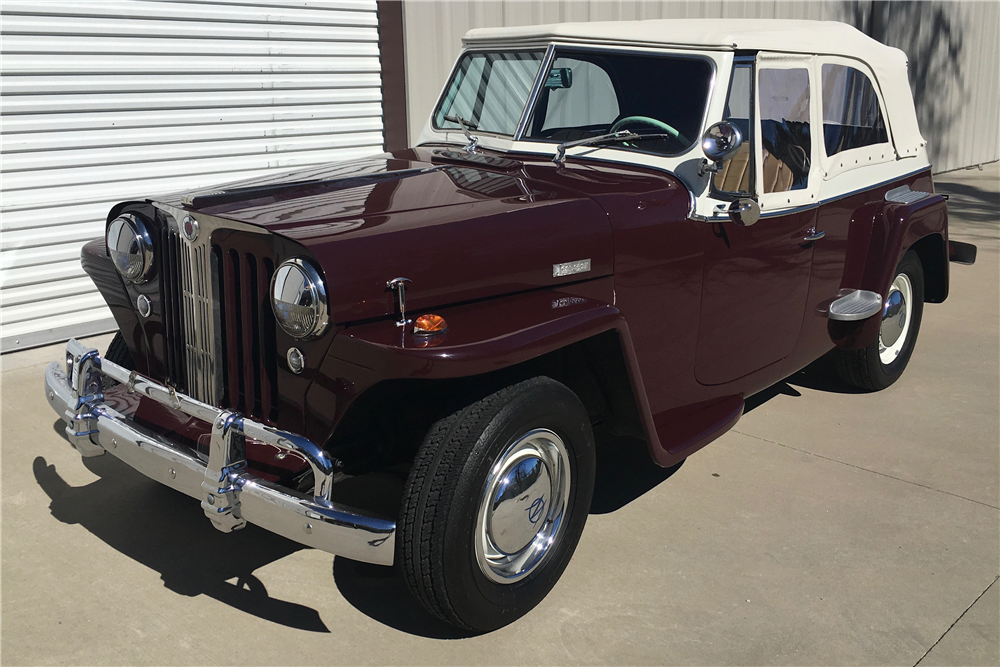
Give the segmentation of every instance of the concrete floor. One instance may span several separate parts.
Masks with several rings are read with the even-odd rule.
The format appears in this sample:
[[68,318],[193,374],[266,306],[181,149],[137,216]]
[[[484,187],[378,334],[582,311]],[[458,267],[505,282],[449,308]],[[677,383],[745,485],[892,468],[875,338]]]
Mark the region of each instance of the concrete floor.
[[41,391],[44,364],[62,356],[58,346],[2,357],[2,663],[6,664],[456,664],[997,665],[1000,661],[1000,424],[1000,240],[1000,172],[995,164],[982,171],[964,171],[940,177],[940,190],[950,192],[953,237],[980,246],[975,267],[952,266],[952,295],[945,304],[926,306],[917,350],[903,379],[883,393],[857,394],[815,376],[796,375],[755,398],[734,430],[671,472],[650,466],[640,457],[624,457],[601,479],[591,517],[575,557],[555,590],[527,618],[489,635],[464,638],[420,611],[393,570],[359,564],[301,547],[253,527],[232,535],[218,534],[204,517],[197,502],[157,485],[108,456],[83,462],[60,435]]

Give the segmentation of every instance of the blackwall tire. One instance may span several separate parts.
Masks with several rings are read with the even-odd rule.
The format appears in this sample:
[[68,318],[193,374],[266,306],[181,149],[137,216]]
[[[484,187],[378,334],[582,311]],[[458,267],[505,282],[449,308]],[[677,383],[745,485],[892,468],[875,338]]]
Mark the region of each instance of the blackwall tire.
[[108,347],[104,358],[129,370],[135,370],[135,365],[130,351],[125,343],[121,332],[117,332]]
[[913,251],[908,251],[901,260],[885,300],[879,336],[872,344],[862,350],[840,350],[836,356],[838,376],[847,383],[864,390],[873,391],[884,389],[893,384],[902,375],[914,350],[922,318],[924,287],[924,274],[919,257]]
[[536,377],[502,389],[437,422],[428,432],[418,452],[404,490],[397,535],[397,559],[411,593],[436,617],[471,632],[485,632],[507,625],[533,609],[555,585],[575,550],[589,513],[595,474],[594,441],[587,413],[577,396],[562,384],[545,377]]

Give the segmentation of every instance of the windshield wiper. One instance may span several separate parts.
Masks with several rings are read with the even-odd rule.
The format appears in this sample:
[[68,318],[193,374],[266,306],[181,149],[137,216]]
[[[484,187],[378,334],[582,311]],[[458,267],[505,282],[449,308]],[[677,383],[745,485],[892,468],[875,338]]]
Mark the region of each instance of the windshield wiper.
[[620,130],[616,132],[583,139],[563,143],[558,145],[556,154],[553,159],[556,164],[560,164],[564,163],[566,155],[566,149],[574,147],[616,141],[626,141],[650,138],[660,138],[667,137],[677,139],[675,135],[667,133],[639,134],[626,130]]
[[463,149],[472,154],[478,146],[478,137],[472,135],[468,128],[477,129],[477,127],[467,121],[456,113],[455,115],[448,115],[444,116],[445,121],[456,123],[460,126],[461,130],[470,143]]

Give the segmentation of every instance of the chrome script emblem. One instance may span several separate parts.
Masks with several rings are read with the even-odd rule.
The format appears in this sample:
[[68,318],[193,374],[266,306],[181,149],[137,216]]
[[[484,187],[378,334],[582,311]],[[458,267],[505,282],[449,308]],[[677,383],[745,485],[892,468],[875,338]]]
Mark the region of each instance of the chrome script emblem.
[[580,260],[553,265],[553,277],[559,277],[588,272],[591,270],[591,259]]
[[197,221],[191,216],[185,216],[181,224],[181,231],[183,235],[188,241],[193,242],[197,239],[199,232],[199,226]]

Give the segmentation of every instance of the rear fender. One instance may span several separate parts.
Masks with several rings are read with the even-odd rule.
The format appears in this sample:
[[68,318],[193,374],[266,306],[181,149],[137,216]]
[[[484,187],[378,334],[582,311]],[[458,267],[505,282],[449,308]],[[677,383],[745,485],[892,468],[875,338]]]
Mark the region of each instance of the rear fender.
[[[863,242],[849,242],[847,261],[842,288],[869,290],[885,296],[895,275],[896,269],[904,254],[911,248],[918,254],[925,269],[925,302],[942,302],[948,295],[947,207],[944,198],[936,194],[916,202],[908,204],[882,202],[861,209],[852,223],[851,235],[855,235],[855,224],[862,240],[867,235],[867,248],[862,251]],[[860,349],[871,344],[877,337],[882,315],[877,314],[861,322],[844,322],[830,321],[830,335],[839,348]],[[860,229],[871,215],[870,231]]]
[[[874,220],[872,237],[865,272],[860,288],[875,291],[884,296],[895,276],[896,268],[907,250],[919,243],[927,244],[926,260],[945,267],[944,274],[937,280],[943,280],[943,284],[935,285],[931,296],[942,302],[948,291],[947,216],[947,206],[942,196],[936,195],[908,205],[886,202]],[[930,241],[923,241],[929,237],[938,237]]]

